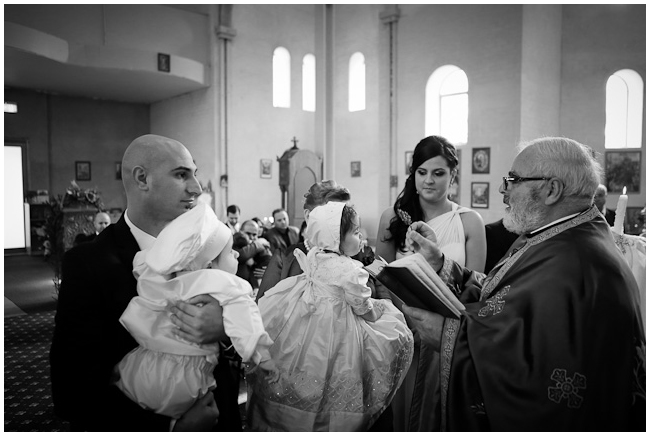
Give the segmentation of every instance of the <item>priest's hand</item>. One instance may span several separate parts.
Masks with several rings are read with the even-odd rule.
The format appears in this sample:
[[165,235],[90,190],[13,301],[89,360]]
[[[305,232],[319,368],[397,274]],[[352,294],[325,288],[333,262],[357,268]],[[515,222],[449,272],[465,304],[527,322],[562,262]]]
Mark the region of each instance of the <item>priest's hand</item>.
[[419,335],[421,342],[429,345],[439,351],[441,347],[441,341],[444,319],[442,315],[424,310],[403,305],[401,311],[409,317],[409,324],[412,330]]
[[437,238],[433,229],[425,223],[419,220],[411,225],[407,234],[407,239],[410,239],[414,251],[423,255],[427,261],[431,264],[435,271],[438,271],[442,268],[444,259],[443,254],[438,245]]
[[172,315],[171,318],[172,323],[177,327],[176,334],[182,339],[193,343],[204,344],[216,343],[217,341],[227,339],[223,325],[222,309],[218,301],[209,295],[204,294],[196,296],[184,302],[180,301],[176,302],[171,308]]

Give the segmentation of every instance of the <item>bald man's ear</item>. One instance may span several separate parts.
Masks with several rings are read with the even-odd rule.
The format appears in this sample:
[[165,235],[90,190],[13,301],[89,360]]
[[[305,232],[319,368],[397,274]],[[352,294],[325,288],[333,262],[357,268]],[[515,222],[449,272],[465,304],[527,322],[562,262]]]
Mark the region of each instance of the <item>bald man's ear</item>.
[[545,199],[545,204],[550,206],[556,203],[561,199],[563,194],[564,186],[563,182],[559,179],[555,178],[551,178],[551,179],[547,185],[547,195]]
[[135,182],[138,189],[143,190],[149,190],[149,186],[147,178],[147,173],[146,169],[140,166],[135,166],[132,172]]

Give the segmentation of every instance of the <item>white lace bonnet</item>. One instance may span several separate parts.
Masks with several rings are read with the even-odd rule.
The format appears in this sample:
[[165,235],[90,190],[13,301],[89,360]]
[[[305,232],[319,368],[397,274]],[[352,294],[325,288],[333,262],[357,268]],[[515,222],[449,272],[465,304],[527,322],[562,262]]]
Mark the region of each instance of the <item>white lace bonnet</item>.
[[307,227],[305,235],[311,245],[339,253],[340,239],[340,231],[343,207],[347,204],[343,202],[330,201],[324,205],[315,207],[309,214]]
[[153,245],[146,255],[145,261],[149,267],[158,273],[164,275],[185,270],[193,271],[205,268],[210,261],[217,257],[232,236],[230,229],[218,219],[213,210],[206,203],[199,202],[195,207],[176,218],[161,231]]

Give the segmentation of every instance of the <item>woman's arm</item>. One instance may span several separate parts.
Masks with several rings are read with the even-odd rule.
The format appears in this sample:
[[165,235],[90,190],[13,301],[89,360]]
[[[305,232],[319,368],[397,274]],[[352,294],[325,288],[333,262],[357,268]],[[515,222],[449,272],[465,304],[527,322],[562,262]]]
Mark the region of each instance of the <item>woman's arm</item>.
[[466,268],[478,272],[484,272],[487,253],[487,247],[484,222],[481,216],[475,211],[471,211],[460,214],[465,233]]
[[382,214],[378,227],[376,242],[376,254],[380,256],[389,263],[395,260],[396,256],[396,250],[395,241],[386,239],[391,238],[391,234],[388,229],[391,220],[395,215],[395,214],[392,208],[387,208]]

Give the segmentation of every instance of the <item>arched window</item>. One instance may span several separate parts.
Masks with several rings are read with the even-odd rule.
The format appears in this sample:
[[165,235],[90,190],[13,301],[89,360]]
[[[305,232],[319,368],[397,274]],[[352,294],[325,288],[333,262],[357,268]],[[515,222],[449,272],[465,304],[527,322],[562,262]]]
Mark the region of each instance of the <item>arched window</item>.
[[618,71],[609,77],[606,86],[606,114],[605,137],[605,148],[611,149],[620,148],[640,148],[642,144],[643,102],[643,78],[636,72],[629,69],[624,69]]
[[278,47],[274,50],[273,57],[273,106],[275,107],[290,108],[291,92],[290,53],[285,47]]
[[315,56],[312,54],[306,54],[303,59],[302,68],[302,110],[307,111],[314,112],[316,103],[316,85]]
[[425,91],[425,136],[436,135],[441,135],[454,144],[466,144],[468,139],[468,78],[463,70],[453,65],[448,65],[438,68],[428,79]]
[[365,58],[363,54],[359,52],[352,54],[349,63],[349,111],[351,112],[365,110],[365,94],[366,82],[365,78],[366,74],[365,62]]

